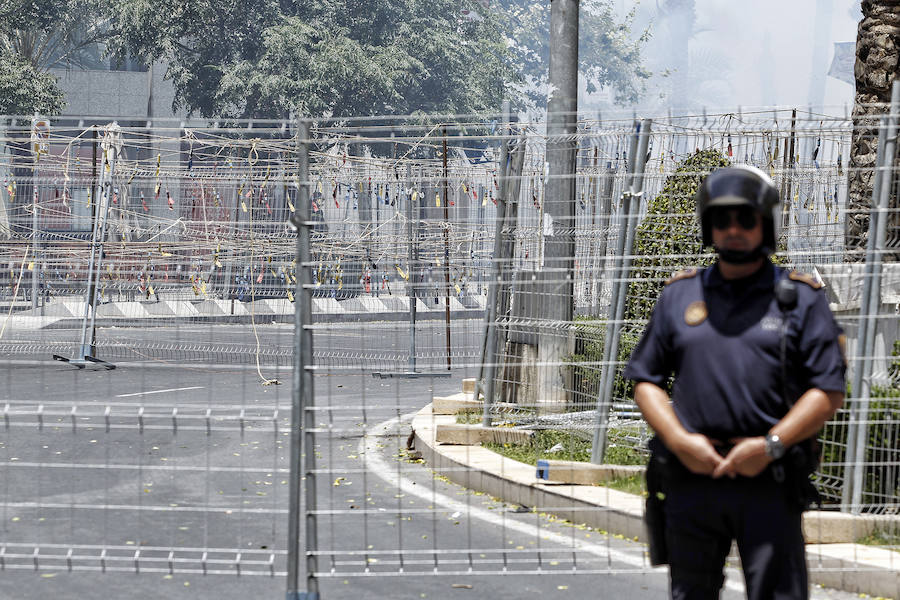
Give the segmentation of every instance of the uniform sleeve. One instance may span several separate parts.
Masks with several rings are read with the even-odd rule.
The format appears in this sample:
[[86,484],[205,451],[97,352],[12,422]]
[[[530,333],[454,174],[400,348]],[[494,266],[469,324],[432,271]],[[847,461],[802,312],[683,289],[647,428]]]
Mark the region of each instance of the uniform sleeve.
[[800,357],[805,373],[808,387],[829,391],[847,392],[845,380],[846,368],[845,358],[839,338],[842,332],[828,306],[825,294],[817,291],[814,300],[806,314],[801,328],[799,345]]
[[664,291],[657,303],[640,341],[634,350],[628,363],[623,373],[625,379],[641,382],[645,381],[664,387],[672,370],[671,357],[672,357],[670,340],[667,331],[666,316],[666,295]]

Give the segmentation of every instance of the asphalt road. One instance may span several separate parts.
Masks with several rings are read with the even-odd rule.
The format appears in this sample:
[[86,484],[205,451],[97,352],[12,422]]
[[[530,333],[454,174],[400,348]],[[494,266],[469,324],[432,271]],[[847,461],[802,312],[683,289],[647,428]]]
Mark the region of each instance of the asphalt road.
[[[0,363],[0,409],[4,410],[0,443],[0,599],[27,600],[50,597],[91,598],[284,598],[285,590],[290,400],[290,372],[242,365],[205,366],[199,363],[158,360],[108,371],[80,371],[60,363]],[[453,369],[451,378],[377,379],[359,357],[386,352],[405,338],[403,327],[328,330],[346,357],[332,357],[316,374],[317,471],[317,570],[322,599],[396,598],[627,597],[635,600],[666,597],[666,572],[647,566],[643,544],[557,520],[454,485],[405,453],[409,416],[436,396],[459,391],[462,377],[475,375],[471,367]],[[221,333],[201,330],[213,344],[247,333],[224,328]],[[147,343],[164,338],[160,330],[126,331],[128,335]],[[263,334],[261,344],[280,344],[287,332],[274,327]],[[813,597],[848,599],[857,595],[817,589]],[[742,598],[740,583],[730,583],[723,598]],[[739,574],[732,570],[729,581],[740,582]],[[276,377],[282,384],[262,384]]]
[[[137,327],[98,327],[96,338],[97,357],[114,363],[152,362],[166,364],[202,363],[219,365],[259,363],[270,366],[291,366],[294,352],[293,324],[260,320],[256,325],[164,320],[160,319]],[[316,362],[330,368],[361,368],[377,370],[394,370],[408,368],[411,344],[408,322],[348,322],[315,325],[315,345]],[[43,329],[14,320],[0,338],[0,357],[12,360],[41,360],[56,354],[71,358],[80,346],[81,333],[79,328],[61,328],[57,323]],[[415,347],[417,369],[446,368],[446,325],[439,321],[421,321],[416,324]],[[457,367],[474,364],[480,357],[483,321],[476,319],[460,319],[452,322],[450,328],[452,365]]]

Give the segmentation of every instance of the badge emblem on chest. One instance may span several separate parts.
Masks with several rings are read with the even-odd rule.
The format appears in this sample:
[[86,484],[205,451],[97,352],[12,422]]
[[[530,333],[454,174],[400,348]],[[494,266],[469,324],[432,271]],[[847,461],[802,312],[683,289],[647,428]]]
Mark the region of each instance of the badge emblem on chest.
[[684,320],[687,325],[692,326],[696,326],[702,323],[707,318],[708,314],[707,308],[704,301],[695,301],[688,305],[684,314]]

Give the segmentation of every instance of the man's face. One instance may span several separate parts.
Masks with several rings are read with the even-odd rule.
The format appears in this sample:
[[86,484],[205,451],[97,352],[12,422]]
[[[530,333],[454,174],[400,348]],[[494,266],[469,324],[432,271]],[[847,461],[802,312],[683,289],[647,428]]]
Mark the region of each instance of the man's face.
[[710,218],[712,225],[711,229],[713,245],[717,248],[738,251],[751,251],[762,244],[763,236],[762,225],[760,215],[753,207],[746,205],[732,207],[728,206],[710,208]]

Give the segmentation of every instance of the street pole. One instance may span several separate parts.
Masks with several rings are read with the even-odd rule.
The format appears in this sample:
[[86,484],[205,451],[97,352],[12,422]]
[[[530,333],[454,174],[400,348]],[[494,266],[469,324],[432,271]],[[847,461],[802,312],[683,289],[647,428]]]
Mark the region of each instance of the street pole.
[[[494,350],[496,346],[496,335],[497,300],[502,270],[500,260],[503,252],[502,233],[505,222],[506,211],[505,196],[508,155],[508,140],[510,116],[510,101],[504,100],[502,104],[502,122],[501,129],[503,140],[501,139],[498,169],[498,179],[499,191],[496,205],[493,258],[484,315],[485,331],[482,341],[482,351],[479,371],[476,383],[474,399],[478,399],[483,388],[485,393],[483,423],[485,427],[491,426],[490,407],[493,397],[495,365]],[[479,212],[483,215],[483,209],[479,207]]]
[[[309,175],[309,150],[310,130],[308,121],[300,120],[298,130],[297,152],[298,156],[297,206],[292,221],[297,230],[297,256],[295,301],[294,362],[292,380],[292,392],[289,519],[288,528],[288,571],[286,600],[315,600],[319,598],[318,581],[315,577],[317,558],[315,552],[317,545],[315,448],[314,397],[312,370],[313,364],[312,303],[310,232],[314,224],[310,218]],[[305,558],[305,591],[300,590],[300,562]],[[300,534],[301,514],[305,516],[305,540]]]
[[445,324],[447,363],[447,369],[451,370],[451,350],[450,301],[450,268],[449,237],[450,231],[449,211],[448,178],[447,133],[446,127],[443,127],[443,141],[442,145],[443,161],[443,211],[444,225],[443,229],[444,247],[445,305]]
[[540,312],[543,319],[554,326],[545,328],[538,340],[538,400],[555,410],[561,410],[565,405],[567,397],[562,359],[568,352],[568,327],[562,326],[572,321],[574,312],[575,194],[578,70],[579,0],[551,0],[549,81],[551,91],[548,100],[546,160],[548,164],[548,179],[545,190],[543,258],[544,282]]
[[416,272],[415,265],[417,260],[416,251],[416,237],[418,233],[418,222],[415,216],[416,212],[412,201],[412,180],[411,165],[408,161],[406,169],[407,199],[407,227],[408,237],[407,287],[409,302],[409,317],[410,321],[409,334],[409,373],[416,373],[416,326],[417,298],[415,282]]
[[32,260],[31,279],[32,287],[31,307],[34,311],[38,305],[38,272],[39,268],[38,237],[38,190],[36,172],[38,157],[36,153],[32,167],[32,195],[33,199],[32,216]]

